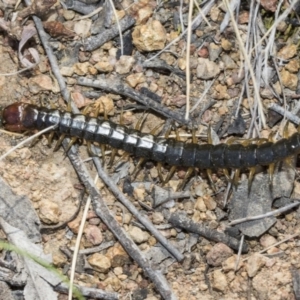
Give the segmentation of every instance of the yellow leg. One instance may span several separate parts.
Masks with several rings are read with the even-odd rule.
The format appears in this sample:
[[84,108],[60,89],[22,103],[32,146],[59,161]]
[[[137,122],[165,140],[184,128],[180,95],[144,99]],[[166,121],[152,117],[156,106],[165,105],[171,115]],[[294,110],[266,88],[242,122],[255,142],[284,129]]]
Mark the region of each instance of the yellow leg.
[[59,138],[56,143],[53,151],[57,151],[61,145],[63,140],[64,140],[65,136],[65,134],[62,134]]

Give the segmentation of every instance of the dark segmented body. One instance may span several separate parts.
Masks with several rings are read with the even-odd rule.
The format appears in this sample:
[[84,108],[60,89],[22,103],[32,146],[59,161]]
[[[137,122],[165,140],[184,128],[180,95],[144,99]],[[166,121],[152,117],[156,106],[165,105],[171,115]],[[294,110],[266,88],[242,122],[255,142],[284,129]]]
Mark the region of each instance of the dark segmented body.
[[201,169],[234,168],[239,169],[253,167],[257,165],[268,165],[272,163],[297,154],[300,152],[300,133],[294,133],[289,139],[282,139],[274,143],[270,142],[255,144],[244,145],[240,144],[228,144],[222,143],[217,145],[205,144],[185,143],[172,139],[162,139],[149,134],[143,133],[138,130],[127,128],[109,121],[83,115],[60,111],[23,103],[15,103],[3,109],[3,124],[6,129],[12,131],[40,130],[53,125],[57,125],[56,131],[60,134],[65,134],[69,136],[87,140],[101,144],[106,144],[118,149],[121,149],[136,156],[151,159],[158,162],[163,162],[175,166],[196,167]]

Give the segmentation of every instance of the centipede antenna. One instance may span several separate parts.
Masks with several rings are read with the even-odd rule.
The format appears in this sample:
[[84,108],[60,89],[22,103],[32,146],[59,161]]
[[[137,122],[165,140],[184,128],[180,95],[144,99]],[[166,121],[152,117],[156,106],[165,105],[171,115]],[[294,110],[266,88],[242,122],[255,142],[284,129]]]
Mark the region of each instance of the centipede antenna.
[[162,165],[160,162],[158,163],[157,164],[158,175],[161,182],[164,183],[164,179],[162,173]]
[[57,141],[56,143],[53,151],[57,151],[61,145],[63,140],[64,140],[65,136],[65,134],[61,134],[61,135]]
[[194,169],[193,167],[189,167],[186,173],[185,174],[184,178],[179,185],[177,189],[177,190],[181,191],[179,190],[182,190],[185,185],[187,181],[191,175],[193,173]]

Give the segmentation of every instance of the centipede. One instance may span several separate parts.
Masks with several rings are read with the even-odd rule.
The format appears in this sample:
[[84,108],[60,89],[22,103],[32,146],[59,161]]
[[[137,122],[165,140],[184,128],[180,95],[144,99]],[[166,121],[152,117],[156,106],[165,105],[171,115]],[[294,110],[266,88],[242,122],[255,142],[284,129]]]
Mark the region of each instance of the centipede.
[[158,163],[165,163],[171,166],[178,167],[196,168],[209,170],[216,169],[234,169],[238,170],[243,169],[252,169],[258,166],[267,166],[294,156],[300,153],[300,133],[296,132],[289,137],[281,139],[277,141],[261,141],[258,143],[222,143],[215,145],[207,143],[201,144],[193,142],[187,143],[171,138],[160,138],[152,134],[144,133],[139,130],[130,128],[113,122],[109,120],[88,116],[84,114],[76,114],[66,111],[37,106],[32,104],[16,102],[4,108],[2,112],[2,125],[6,130],[14,132],[20,132],[44,129],[50,126],[56,126],[54,130],[62,137],[68,136],[69,137],[103,145],[108,145],[116,149],[120,149],[137,157],[152,160]]

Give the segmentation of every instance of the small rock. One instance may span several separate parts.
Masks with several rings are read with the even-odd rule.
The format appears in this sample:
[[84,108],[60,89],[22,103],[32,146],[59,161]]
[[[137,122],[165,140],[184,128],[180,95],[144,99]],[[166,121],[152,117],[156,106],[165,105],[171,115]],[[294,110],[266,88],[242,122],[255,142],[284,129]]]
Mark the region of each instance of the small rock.
[[152,215],[152,220],[153,224],[160,224],[164,221],[164,217],[162,213],[160,212],[154,212]]
[[199,78],[205,80],[213,78],[220,73],[220,69],[218,65],[212,61],[211,61],[208,59],[202,58],[198,58],[197,74],[197,78]]
[[111,290],[117,292],[122,288],[122,285],[119,279],[117,278],[119,277],[114,277],[108,276],[103,282],[104,286],[108,287],[105,289],[107,290]]
[[85,228],[84,232],[88,242],[90,242],[93,246],[101,244],[103,240],[103,236],[101,231],[100,228],[94,225],[89,225]]
[[210,43],[208,47],[209,51],[209,57],[210,61],[214,61],[218,59],[219,59],[219,58],[222,51],[222,47],[221,49],[220,45],[216,45],[215,43]]
[[289,72],[296,73],[298,72],[300,68],[300,64],[298,59],[294,59],[290,61],[289,62],[286,66],[285,64],[285,69],[289,71]]
[[293,74],[288,71],[284,69],[280,72],[280,74],[281,78],[283,86],[284,86],[292,90],[296,90],[298,83],[298,79],[297,75]]
[[272,236],[268,234],[263,235],[260,239],[260,244],[265,248],[269,247],[274,244],[277,243],[277,240]]
[[80,213],[75,219],[68,223],[68,226],[71,231],[76,234],[78,234],[79,228],[82,218],[82,213]]
[[240,13],[238,17],[238,23],[241,24],[245,24],[249,22],[249,11],[244,11]]
[[257,274],[260,269],[264,266],[266,262],[266,258],[262,255],[258,253],[255,253],[249,257],[246,263],[246,270],[248,274],[248,276],[252,278],[253,277]]
[[205,206],[206,206],[208,210],[214,210],[216,208],[217,204],[216,202],[211,196],[207,195],[203,197],[203,202],[204,200]]
[[135,88],[137,85],[146,81],[146,79],[143,73],[136,73],[132,74],[126,77],[126,81],[130,87]]
[[110,96],[102,96],[96,100],[94,106],[99,110],[99,114],[105,114],[103,113],[109,114],[113,114],[114,108],[114,103]]
[[112,72],[114,68],[114,67],[108,60],[104,58],[103,61],[98,61],[100,62],[96,63],[94,67],[100,72],[105,73]]
[[63,10],[63,16],[68,22],[68,20],[72,20],[75,16],[75,12],[71,10],[67,9],[69,10]]
[[106,257],[108,257],[110,260],[112,267],[120,267],[124,265],[129,263],[130,259],[127,253],[119,243],[116,243],[115,245],[107,250]]
[[150,235],[146,232],[135,226],[132,226],[129,230],[128,232],[131,237],[133,240],[135,242],[139,244],[140,244],[147,241],[148,240]]
[[83,19],[85,20],[80,20],[75,22],[74,28],[74,32],[79,36],[82,38],[85,38],[89,36],[90,35],[90,31],[92,23],[92,20],[90,19]]
[[82,63],[77,63],[73,65],[73,69],[74,73],[81,76],[87,74],[89,70],[90,65],[91,66],[89,62],[84,62]]
[[43,222],[47,224],[57,224],[59,221],[59,217],[61,214],[61,212],[59,206],[54,202],[47,200],[43,200],[39,205],[39,216],[42,221]]
[[206,257],[208,264],[209,264],[216,267],[217,266],[221,266],[222,263],[228,258],[233,255],[233,251],[226,245],[222,243],[216,243],[212,248],[207,254]]
[[72,76],[74,72],[74,68],[73,67],[63,66],[60,68],[60,71],[63,76],[67,76],[70,77]]
[[19,155],[22,160],[28,159],[30,158],[32,154],[30,150],[28,150],[30,149],[26,147],[21,149],[18,152]]
[[232,49],[232,43],[226,39],[222,38],[221,40],[221,44],[222,48],[226,51],[228,51]]
[[132,34],[133,42],[133,43],[139,51],[147,51],[145,52],[160,50],[164,48],[166,40],[166,33],[164,28],[161,23],[157,20],[150,20],[146,23],[148,24],[136,26]]
[[75,103],[77,107],[78,109],[79,107],[79,109],[84,107],[91,103],[91,100],[88,99],[83,96],[82,93],[78,92],[73,92],[71,93],[72,99]]
[[210,18],[211,18],[213,22],[217,22],[221,12],[219,8],[220,7],[214,6],[213,6],[210,11]]
[[222,263],[222,267],[225,273],[226,272],[238,270],[242,267],[243,263],[242,264],[241,258],[237,267],[237,269],[235,269],[236,267],[237,258],[238,256],[236,255],[234,255],[228,258]]
[[123,268],[121,267],[115,267],[117,268],[113,268],[115,269],[113,270],[115,275],[117,276],[123,274]]
[[297,50],[298,46],[294,44],[290,44],[290,45],[285,46],[279,50],[278,55],[277,53],[278,58],[285,59],[283,60],[288,60],[292,58],[296,55],[297,55]]
[[194,209],[198,210],[202,212],[204,212],[208,209],[207,208],[202,197],[198,197],[195,204]]
[[237,66],[233,59],[228,55],[226,54],[224,55],[222,55],[222,60],[224,63],[224,68],[226,69],[230,69],[230,70],[238,68],[237,67]]
[[116,62],[115,68],[117,73],[121,74],[125,74],[130,72],[133,65],[135,61],[133,57],[131,56],[127,56],[123,55],[123,57],[122,55],[117,63]]
[[206,193],[206,189],[207,191],[208,186],[206,182],[199,182],[201,183],[197,183],[197,185],[195,187],[195,194],[200,197],[204,196]]
[[199,57],[206,58],[210,57],[209,56],[209,52],[207,47],[202,47],[197,53]]
[[177,62],[178,63],[178,67],[182,70],[185,70],[186,68],[186,59],[184,58],[179,58]]
[[218,84],[215,87],[214,85],[214,89],[212,97],[218,100],[220,100],[229,99],[230,97],[227,92],[227,87],[226,85]]
[[136,25],[138,25],[145,24],[149,19],[152,15],[153,14],[153,10],[149,5],[138,10],[136,18]]
[[277,8],[278,4],[278,0],[261,0],[260,3],[263,8],[267,11],[275,12]]
[[107,273],[111,267],[111,263],[109,258],[106,257],[106,256],[99,253],[93,253],[88,259],[89,264],[97,271],[103,273]]
[[142,201],[145,199],[146,191],[144,186],[139,186],[135,188],[134,189],[133,195],[135,199]]
[[35,94],[36,94],[42,91],[51,91],[55,93],[57,93],[57,88],[54,84],[50,76],[42,74],[41,74],[31,78],[30,81],[29,87],[31,92]]
[[224,291],[225,291],[228,285],[228,283],[226,277],[222,272],[221,270],[217,270],[213,272],[213,282],[212,286],[214,290],[223,292]]

